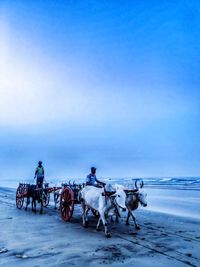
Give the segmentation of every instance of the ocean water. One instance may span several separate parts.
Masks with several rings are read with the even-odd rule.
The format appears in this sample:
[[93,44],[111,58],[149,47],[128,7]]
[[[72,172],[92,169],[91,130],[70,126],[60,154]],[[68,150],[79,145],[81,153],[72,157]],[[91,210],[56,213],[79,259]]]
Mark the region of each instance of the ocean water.
[[[200,176],[198,177],[167,177],[145,178],[134,178],[130,177],[112,178],[98,178],[98,179],[107,183],[116,184],[126,185],[130,185],[130,184],[134,185],[136,180],[138,179],[143,181],[144,185],[144,187],[163,188],[177,189],[186,190],[200,190]],[[85,182],[85,178],[77,178],[73,179],[65,178],[54,178],[50,177],[52,178],[46,178],[46,182],[53,186],[56,185],[61,185],[61,183],[71,182],[72,183],[83,183]],[[19,182],[28,183],[35,183],[34,179],[5,179],[1,178],[0,181],[0,186],[7,187],[15,188],[17,187]]]

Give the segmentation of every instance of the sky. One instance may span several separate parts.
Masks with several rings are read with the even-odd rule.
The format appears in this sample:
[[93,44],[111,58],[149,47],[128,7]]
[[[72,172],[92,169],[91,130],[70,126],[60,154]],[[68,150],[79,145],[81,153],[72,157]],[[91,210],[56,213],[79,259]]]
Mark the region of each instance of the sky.
[[33,176],[38,160],[43,160],[47,177],[86,177],[91,166],[97,166],[97,177],[137,177],[200,176],[200,27],[200,2],[192,0],[162,1],[151,0],[138,1],[90,0],[84,1],[76,0],[32,0],[28,1],[16,0],[1,0],[0,5],[0,179],[23,179]]

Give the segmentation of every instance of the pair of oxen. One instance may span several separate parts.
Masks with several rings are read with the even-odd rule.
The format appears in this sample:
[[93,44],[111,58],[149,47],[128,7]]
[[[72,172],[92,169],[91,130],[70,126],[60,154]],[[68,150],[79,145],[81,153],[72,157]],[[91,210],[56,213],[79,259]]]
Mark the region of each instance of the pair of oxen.
[[128,212],[126,222],[127,226],[129,223],[129,218],[132,217],[136,229],[140,229],[139,225],[137,224],[136,219],[133,213],[134,210],[138,208],[140,203],[143,207],[147,206],[147,201],[146,199],[147,195],[143,188],[143,181],[138,184],[136,180],[135,185],[137,190],[127,190],[124,186],[118,185],[106,185],[105,188],[99,188],[92,186],[87,186],[82,189],[79,196],[81,202],[82,210],[82,214],[83,226],[86,227],[88,226],[88,214],[89,210],[96,211],[99,216],[98,222],[96,228],[98,230],[100,230],[100,225],[102,221],[106,237],[111,237],[108,226],[108,217],[111,217],[111,221],[114,220],[112,216],[116,215],[116,220],[117,222],[120,215],[119,211],[121,208],[124,212],[127,208]]

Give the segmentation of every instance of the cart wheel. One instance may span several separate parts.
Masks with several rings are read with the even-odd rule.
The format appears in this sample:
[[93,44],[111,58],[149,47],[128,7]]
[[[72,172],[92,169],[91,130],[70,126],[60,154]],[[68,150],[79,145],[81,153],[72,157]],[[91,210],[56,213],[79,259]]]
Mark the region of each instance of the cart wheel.
[[46,207],[49,205],[50,199],[50,193],[49,192],[45,192],[45,191],[44,189],[42,196],[43,206]]
[[22,185],[19,185],[16,192],[16,205],[18,209],[21,209],[23,207],[24,199],[24,195],[23,197],[24,191],[24,189]]
[[73,192],[69,187],[65,187],[62,191],[60,198],[60,204],[61,216],[64,221],[70,221],[71,218],[73,214],[74,206],[74,196]]
[[97,210],[93,209],[91,209],[93,215],[97,218],[101,217],[100,216],[99,212]]

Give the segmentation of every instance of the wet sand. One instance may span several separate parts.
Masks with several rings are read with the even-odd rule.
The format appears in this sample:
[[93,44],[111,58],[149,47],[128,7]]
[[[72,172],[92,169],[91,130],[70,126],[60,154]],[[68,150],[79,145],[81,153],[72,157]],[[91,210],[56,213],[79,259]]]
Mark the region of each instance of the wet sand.
[[36,214],[32,213],[30,207],[27,213],[24,209],[18,210],[15,205],[15,191],[0,187],[0,266],[8,267],[13,266],[17,267],[20,266],[66,266],[131,266],[141,267],[152,266],[200,266],[200,257],[199,253],[200,249],[200,220],[198,219],[171,215],[143,209],[137,210],[136,214],[138,222],[141,228],[140,230],[135,230],[132,221],[129,227],[125,225],[125,213],[121,213],[122,217],[119,223],[111,223],[111,230],[112,238],[108,239],[104,237],[103,227],[99,233],[95,230],[96,220],[91,214],[89,218],[89,227],[86,229],[82,227],[80,206],[76,205],[74,213],[71,222],[67,223],[62,220],[58,211],[54,210],[52,205],[44,209],[44,215],[39,215],[39,208]]

